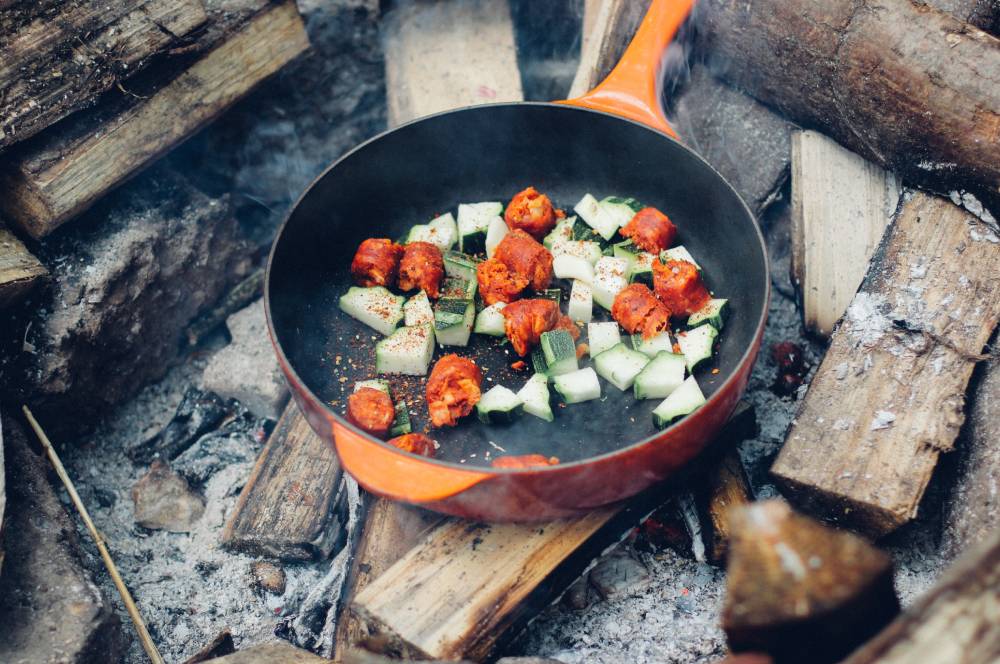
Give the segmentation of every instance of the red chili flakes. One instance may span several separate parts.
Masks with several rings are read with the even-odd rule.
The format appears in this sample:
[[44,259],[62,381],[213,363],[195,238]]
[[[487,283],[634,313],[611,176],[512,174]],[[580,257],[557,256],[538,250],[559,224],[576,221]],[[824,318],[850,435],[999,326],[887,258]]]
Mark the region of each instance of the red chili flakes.
[[521,371],[525,369],[527,365],[523,360],[519,360],[514,362],[510,365],[513,370],[517,371]]

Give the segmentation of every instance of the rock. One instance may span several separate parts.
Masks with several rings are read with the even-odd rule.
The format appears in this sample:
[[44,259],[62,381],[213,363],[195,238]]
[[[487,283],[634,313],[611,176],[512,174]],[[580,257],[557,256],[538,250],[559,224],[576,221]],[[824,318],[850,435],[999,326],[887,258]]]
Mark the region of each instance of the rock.
[[627,551],[620,547],[600,560],[590,573],[589,577],[590,582],[605,599],[626,594],[648,583],[650,578],[649,573],[645,566]]
[[592,605],[598,599],[596,591],[585,576],[579,579],[575,582],[567,589],[562,598],[563,604],[569,608],[577,611],[585,609]]
[[281,595],[285,592],[286,582],[286,576],[282,567],[276,564],[265,561],[255,561],[251,566],[251,574],[252,582],[254,586],[272,594]]
[[288,388],[268,336],[262,299],[253,304],[229,317],[226,322],[232,338],[230,344],[216,353],[211,359],[203,374],[203,384],[206,389],[225,397],[236,399],[258,416],[276,420],[288,399]]
[[117,661],[123,647],[121,625],[110,604],[102,594],[81,563],[81,551],[75,528],[46,476],[47,461],[31,450],[22,427],[4,414],[3,425],[7,458],[9,507],[4,537],[5,561],[0,583],[0,662],[12,664],[76,664]]
[[209,431],[221,422],[229,410],[226,403],[217,395],[211,392],[204,392],[191,386],[185,393],[171,421],[158,433],[128,450],[128,454],[136,463],[147,464],[157,457],[168,461],[176,457],[189,447],[201,436]]
[[205,507],[203,499],[191,490],[187,481],[161,460],[156,460],[145,475],[136,482],[131,491],[135,512],[135,520],[137,524],[146,528],[167,530],[171,532],[189,532],[203,513]]

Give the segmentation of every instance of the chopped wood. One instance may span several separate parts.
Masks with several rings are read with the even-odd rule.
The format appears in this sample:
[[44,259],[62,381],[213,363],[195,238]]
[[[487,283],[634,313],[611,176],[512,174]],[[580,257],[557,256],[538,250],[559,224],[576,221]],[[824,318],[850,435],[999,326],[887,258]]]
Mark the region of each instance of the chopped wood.
[[[592,20],[591,33],[583,33],[580,62],[567,98],[578,97],[592,89],[609,74],[624,53],[643,18],[649,6],[649,0],[602,0]],[[593,12],[593,8],[588,3],[587,8]]]
[[900,609],[893,586],[892,562],[889,556],[854,534],[833,529],[795,512],[782,500],[767,500],[736,510],[727,574],[726,596],[721,623],[732,651],[766,652],[777,662],[837,662],[894,618]]
[[716,73],[803,126],[818,129],[852,151],[912,181],[944,191],[970,189],[995,201],[999,198],[1000,162],[988,146],[995,146],[1000,118],[1000,40],[925,4],[903,0],[880,0],[875,11],[868,4],[842,0],[761,0],[751,3],[710,0],[700,4],[699,38],[702,51]]
[[709,560],[718,565],[726,561],[733,529],[732,521],[734,510],[747,505],[755,499],[741,459],[737,450],[733,449],[727,452],[716,466],[709,471],[706,485],[707,497],[705,508],[706,520],[709,525],[707,546]]
[[946,200],[916,192],[906,200],[882,240],[861,287],[833,335],[829,349],[801,405],[771,472],[784,493],[809,511],[876,536],[884,535],[913,519],[940,454],[951,450],[964,418],[965,391],[975,364],[1000,317],[1000,284],[995,270],[1000,261],[1000,239],[981,221]]
[[227,629],[220,633],[216,638],[200,651],[184,661],[183,664],[200,664],[203,662],[210,661],[235,652],[235,646],[230,631]]
[[30,253],[23,243],[19,240],[4,226],[0,225],[0,310],[18,302],[32,290],[42,279],[48,275],[48,271],[35,256]]
[[187,36],[207,19],[201,0],[121,0],[109,3],[103,0],[13,0],[0,5],[0,149],[27,138],[73,112],[88,106],[102,93],[143,68],[154,55],[184,44]]
[[336,509],[340,492],[341,466],[332,446],[315,434],[294,402],[289,402],[258,459],[252,472],[223,531],[222,546],[255,555],[263,555],[289,561],[323,559],[330,555],[342,530]]
[[294,0],[215,0],[212,4],[212,20],[187,52],[197,54],[151,69],[129,85],[128,93],[115,92],[97,109],[79,115],[24,144],[17,147],[0,176],[7,195],[0,200],[0,209],[26,232],[36,238],[47,235],[206,124],[310,46]]
[[795,131],[792,136],[792,262],[793,280],[799,293],[805,327],[820,335],[828,336],[854,296],[867,270],[868,264],[898,204],[900,189],[895,177],[882,168],[843,148],[834,141],[816,131]]
[[1000,543],[1000,530],[994,530],[990,535],[949,568],[932,588],[874,638],[845,659],[843,664],[936,664],[945,662],[967,664],[994,664],[1000,660]]
[[210,661],[219,664],[329,664],[329,660],[295,647],[284,641],[278,641],[257,645]]
[[[342,660],[343,664],[398,664],[400,660],[371,652],[363,649],[353,649],[346,652]],[[460,661],[452,661],[451,664],[472,664],[464,659]],[[424,660],[425,664],[437,664],[435,663]]]

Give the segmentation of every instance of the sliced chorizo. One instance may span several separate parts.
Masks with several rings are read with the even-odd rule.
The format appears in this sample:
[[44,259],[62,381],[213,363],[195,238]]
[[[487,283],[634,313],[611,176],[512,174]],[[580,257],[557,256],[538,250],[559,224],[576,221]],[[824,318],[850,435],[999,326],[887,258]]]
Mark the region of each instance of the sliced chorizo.
[[427,436],[421,433],[410,433],[395,437],[389,440],[388,443],[400,449],[410,453],[428,457],[434,456],[436,449],[434,441]]
[[562,329],[567,331],[575,342],[580,336],[580,331],[578,327],[570,317],[566,315],[561,315],[558,320],[553,329]]
[[618,293],[613,303],[611,311],[613,317],[629,334],[640,333],[646,339],[669,327],[670,310],[654,296],[653,292],[645,284],[633,283]]
[[539,192],[533,187],[529,186],[514,196],[507,206],[504,215],[505,221],[510,230],[521,230],[527,233],[537,240],[544,238],[556,224],[557,215],[550,200],[546,195]]
[[347,418],[354,425],[376,437],[384,438],[388,433],[395,416],[394,406],[389,396],[384,392],[374,388],[364,387],[355,391],[348,397]]
[[526,277],[511,272],[504,263],[494,258],[479,263],[477,267],[477,277],[479,292],[487,306],[500,302],[509,303],[519,298],[522,292],[527,288],[529,281]]
[[480,387],[482,380],[482,373],[472,360],[453,354],[448,354],[439,359],[432,370],[427,382],[426,392],[429,415],[433,426],[455,426],[459,418],[468,415],[479,400],[481,395]]
[[630,238],[636,246],[644,251],[655,253],[667,248],[675,241],[677,229],[667,216],[655,208],[651,207],[646,207],[637,212],[627,224],[620,231],[623,236]]
[[422,289],[428,297],[434,299],[438,298],[440,285],[444,275],[444,266],[442,254],[439,248],[431,243],[418,241],[409,243],[405,245],[399,268],[399,288],[404,291]]
[[523,230],[514,230],[507,234],[495,249],[494,258],[504,263],[511,272],[528,279],[530,287],[536,291],[542,290],[548,287],[551,282],[553,273],[553,258],[549,251]]
[[497,457],[491,461],[491,466],[495,468],[516,469],[520,469],[536,467],[545,467],[559,464],[559,459],[553,456],[549,457],[539,454],[525,454],[527,455],[505,456]]
[[669,261],[665,264],[654,260],[653,267],[654,288],[657,298],[664,303],[674,316],[687,316],[700,310],[710,301],[711,296],[704,284],[697,268],[694,264],[684,261]]
[[539,343],[541,334],[552,329],[559,323],[561,314],[558,305],[551,299],[524,299],[508,304],[501,312],[505,320],[505,332],[514,349],[521,356],[525,356],[535,346]]
[[350,270],[356,284],[365,287],[380,286],[391,288],[396,282],[400,261],[403,254],[403,247],[385,238],[374,239],[370,238],[363,241],[359,246],[352,261]]

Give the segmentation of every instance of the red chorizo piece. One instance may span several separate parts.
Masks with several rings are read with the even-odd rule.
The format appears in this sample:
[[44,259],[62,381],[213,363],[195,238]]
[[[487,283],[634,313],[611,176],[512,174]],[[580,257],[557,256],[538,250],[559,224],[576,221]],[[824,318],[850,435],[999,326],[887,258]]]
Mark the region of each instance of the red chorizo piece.
[[442,255],[440,249],[431,243],[418,241],[406,244],[399,268],[399,278],[398,285],[401,290],[407,291],[419,288],[425,291],[428,297],[434,299],[438,298],[440,284],[444,274],[444,267]]
[[510,271],[529,280],[529,284],[532,289],[539,291],[548,287],[551,281],[553,272],[553,257],[544,247],[524,231],[520,230],[515,230],[507,234],[496,248],[494,258],[505,264]]
[[399,265],[403,252],[403,247],[385,238],[381,239],[366,239],[360,245],[352,261],[350,270],[356,284],[363,287],[382,286],[391,288],[396,281]]
[[665,214],[652,207],[646,207],[637,212],[633,217],[620,231],[623,236],[630,238],[636,246],[645,251],[655,253],[667,248],[671,245],[676,237],[677,231],[676,227]]
[[415,454],[428,457],[434,457],[436,450],[434,441],[427,436],[421,433],[409,433],[390,439],[389,443],[402,450]]
[[389,396],[383,391],[368,387],[364,387],[351,394],[348,398],[347,418],[352,424],[377,437],[383,438],[387,435],[394,419],[395,413],[393,404]]
[[527,233],[537,240],[544,238],[556,224],[557,215],[549,198],[530,186],[515,195],[507,206],[505,212],[505,221],[510,230],[521,230]]
[[613,318],[630,334],[641,333],[644,338],[649,338],[668,327],[670,315],[670,310],[654,296],[653,292],[643,284],[633,283],[618,293],[613,303],[611,311]]
[[557,457],[546,457],[540,454],[525,454],[527,455],[507,456],[497,457],[491,461],[491,466],[495,468],[518,469],[556,465],[560,462]]
[[477,267],[477,277],[479,292],[487,306],[500,302],[509,303],[520,297],[521,293],[527,288],[529,282],[527,278],[510,272],[505,264],[494,258],[479,263]]
[[469,414],[481,396],[480,385],[482,381],[482,374],[479,368],[470,360],[454,354],[448,354],[439,359],[432,370],[427,383],[426,392],[429,415],[433,426],[455,426],[459,418]]
[[505,332],[515,351],[521,356],[526,356],[531,349],[539,343],[541,334],[554,328],[560,322],[560,313],[558,304],[549,299],[524,299],[509,304],[503,308],[502,313],[505,319]]
[[696,266],[686,261],[668,261],[665,265],[658,260],[653,262],[654,289],[657,297],[664,303],[674,316],[685,316],[696,312],[703,308],[712,297],[703,283]]
[[578,327],[568,315],[561,315],[553,329],[562,329],[567,331],[575,342],[580,336],[580,331]]

